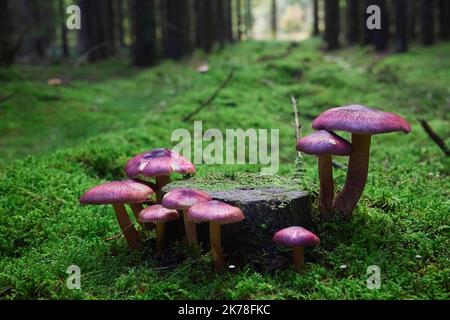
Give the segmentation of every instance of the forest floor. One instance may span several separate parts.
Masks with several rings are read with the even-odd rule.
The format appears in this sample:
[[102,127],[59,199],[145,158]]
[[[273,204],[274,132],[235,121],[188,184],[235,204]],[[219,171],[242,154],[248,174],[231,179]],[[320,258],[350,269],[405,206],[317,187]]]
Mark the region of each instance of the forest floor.
[[[407,54],[378,57],[366,48],[352,48],[325,54],[318,51],[319,41],[311,39],[290,50],[287,42],[249,42],[231,46],[209,57],[210,72],[199,74],[195,67],[202,57],[177,63],[167,61],[149,70],[137,70],[122,62],[113,60],[94,65],[70,66],[18,66],[0,73],[0,299],[56,298],[110,299],[450,299],[450,293],[450,161],[420,127],[417,117],[425,118],[449,145],[450,85],[450,44],[429,48],[413,48]],[[178,128],[193,129],[193,121],[182,121],[183,117],[211,95],[232,68],[235,76],[211,104],[193,118],[203,121],[203,128],[272,128],[280,131],[280,175],[290,176],[295,169],[295,136],[290,96],[298,97],[302,134],[311,133],[311,120],[330,106],[358,103],[397,113],[405,117],[413,125],[411,134],[393,133],[373,137],[368,185],[351,221],[320,221],[314,204],[315,225],[313,229],[323,240],[320,246],[306,251],[306,270],[301,274],[294,273],[286,266],[278,271],[254,267],[250,261],[220,275],[212,273],[209,253],[205,252],[199,259],[192,258],[183,243],[175,243],[166,255],[156,256],[150,249],[131,253],[122,238],[113,238],[119,231],[111,207],[79,206],[79,197],[88,188],[104,181],[124,177],[123,165],[133,155],[144,150],[172,146],[171,133]],[[259,171],[258,165],[199,165],[197,175],[204,176],[211,172]],[[82,268],[81,290],[70,290],[66,287],[67,267],[73,263]],[[304,156],[306,171],[304,178],[311,190],[317,189],[316,157]],[[368,290],[366,268],[377,264],[381,271],[381,289]],[[340,189],[345,178],[345,170],[334,169],[336,184]],[[49,86],[47,79],[61,76],[69,81],[60,86]]]

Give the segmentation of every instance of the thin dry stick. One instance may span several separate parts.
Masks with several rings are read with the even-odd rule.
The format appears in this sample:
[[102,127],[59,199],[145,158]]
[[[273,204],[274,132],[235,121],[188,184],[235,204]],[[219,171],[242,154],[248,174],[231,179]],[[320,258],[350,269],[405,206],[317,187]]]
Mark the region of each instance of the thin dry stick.
[[234,75],[234,69],[231,69],[227,76],[222,82],[216,89],[214,92],[208,99],[201,103],[199,107],[183,118],[183,121],[187,121],[189,120],[195,115],[202,110],[202,109],[211,104],[211,103],[217,96],[220,92],[232,79]]
[[426,120],[421,118],[418,118],[418,120],[425,131],[428,135],[438,146],[444,153],[446,156],[450,156],[450,151],[445,142],[430,126]]
[[108,45],[108,43],[107,42],[103,42],[99,44],[98,44],[91,48],[86,52],[79,57],[76,61],[75,63],[75,67],[77,67],[81,64],[83,60],[89,56],[89,54],[90,54],[95,51],[104,46]]
[[[299,122],[298,107],[297,109],[298,103],[298,102],[294,96],[291,96],[291,101],[294,113],[295,128],[296,138],[297,142],[300,138],[300,134],[301,126]],[[302,156],[301,152],[299,151],[297,151],[298,157],[301,158]]]

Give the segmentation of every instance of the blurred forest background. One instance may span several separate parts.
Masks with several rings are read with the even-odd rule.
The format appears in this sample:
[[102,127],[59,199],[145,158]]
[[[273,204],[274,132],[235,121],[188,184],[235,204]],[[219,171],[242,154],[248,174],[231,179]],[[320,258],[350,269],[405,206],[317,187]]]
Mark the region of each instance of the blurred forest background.
[[[128,56],[137,66],[149,66],[164,58],[175,59],[190,55],[194,50],[199,49],[209,52],[228,43],[251,39],[280,39],[301,40],[310,35],[323,35],[328,50],[336,49],[343,46],[359,44],[364,45],[373,44],[377,51],[391,50],[398,52],[406,52],[410,41],[432,46],[437,40],[450,40],[450,2],[445,0],[255,0],[99,0],[95,1],[81,0],[77,1],[55,0],[40,1],[26,0],[0,0],[0,64],[7,65],[16,62],[38,63],[43,62],[57,63],[69,59],[77,59],[79,63],[84,61],[93,62],[116,56]],[[66,30],[66,7],[76,3],[81,8],[82,26],[80,31]],[[370,30],[364,27],[370,15],[364,11],[371,3],[381,7],[381,22],[383,26],[380,30]]]

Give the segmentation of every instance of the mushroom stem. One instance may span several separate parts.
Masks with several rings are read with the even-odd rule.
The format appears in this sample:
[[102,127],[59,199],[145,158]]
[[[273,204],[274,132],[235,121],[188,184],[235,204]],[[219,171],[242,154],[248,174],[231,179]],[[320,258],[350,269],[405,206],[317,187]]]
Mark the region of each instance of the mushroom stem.
[[136,249],[140,247],[141,243],[139,235],[128,215],[126,210],[124,204],[113,204],[113,206],[116,216],[119,225],[130,248],[132,249]]
[[188,244],[193,247],[197,247],[198,245],[197,238],[196,227],[194,222],[189,220],[188,217],[187,210],[183,210],[183,217],[185,229],[186,237]]
[[293,267],[296,272],[298,272],[303,268],[304,264],[304,247],[302,246],[296,246],[298,247],[293,247]]
[[139,214],[143,209],[143,205],[140,203],[132,203],[134,204],[130,204],[130,206],[132,210],[136,220],[137,220],[143,230],[149,231],[153,230],[155,225],[153,223],[149,222],[140,222],[139,215]]
[[348,170],[345,184],[343,188],[336,196],[334,202],[333,207],[340,212],[346,217],[350,217],[352,212],[356,206],[363,192],[367,179],[368,172],[371,135],[367,134],[352,134],[352,143],[354,151],[352,155],[349,157]]
[[220,223],[214,222],[210,222],[210,242],[211,250],[214,262],[214,271],[218,273],[222,272],[224,268],[224,262],[221,243],[221,227]]
[[322,217],[327,218],[331,217],[332,212],[332,208],[334,193],[334,186],[332,172],[332,158],[330,154],[323,155],[318,155],[318,170],[320,183],[319,206]]
[[156,195],[157,203],[161,203],[163,198],[163,195],[161,191],[162,188],[169,183],[170,183],[170,176],[166,175],[164,176],[157,176],[155,177],[156,189]]
[[165,235],[166,231],[166,227],[165,222],[156,222],[156,231],[157,239],[156,248],[158,252],[160,252],[164,249],[166,244],[165,241],[166,237]]

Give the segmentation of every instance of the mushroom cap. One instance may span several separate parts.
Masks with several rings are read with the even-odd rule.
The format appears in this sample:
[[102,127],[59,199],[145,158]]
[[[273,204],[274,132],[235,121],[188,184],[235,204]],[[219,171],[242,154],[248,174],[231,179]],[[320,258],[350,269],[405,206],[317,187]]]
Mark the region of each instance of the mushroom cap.
[[209,193],[193,189],[183,188],[179,189],[175,189],[167,193],[164,197],[162,201],[162,205],[167,208],[171,209],[182,210],[187,209],[198,203],[208,201],[212,199],[212,197]]
[[344,131],[359,134],[377,134],[401,131],[408,133],[411,131],[411,127],[409,123],[399,115],[370,108],[360,105],[347,105],[347,106],[332,108],[322,113],[313,121],[312,126],[315,130]]
[[241,221],[244,219],[244,215],[241,209],[237,207],[229,205],[220,201],[215,200],[211,200],[206,202],[201,202],[191,207],[188,211],[188,219],[196,223],[205,222],[205,221],[216,222],[223,224],[233,223]]
[[298,151],[304,152],[308,154],[318,155],[322,155],[326,154],[347,156],[353,154],[353,149],[352,144],[335,133],[324,130],[320,130],[313,133],[298,140],[296,147]]
[[281,230],[275,233],[273,240],[275,243],[291,247],[304,246],[317,246],[320,242],[320,238],[313,233],[309,231],[304,228],[297,226],[293,226]]
[[142,210],[139,214],[139,221],[143,223],[150,222],[165,222],[174,220],[179,219],[179,213],[175,210],[165,208],[161,205],[152,205]]
[[125,167],[125,172],[129,178],[165,176],[170,175],[173,171],[182,174],[195,173],[195,166],[188,160],[176,152],[165,148],[159,148],[148,152],[139,154],[129,160]]
[[148,199],[154,192],[148,185],[132,180],[126,180],[122,181],[114,181],[105,183],[94,187],[87,191],[81,196],[80,201],[81,204],[104,204],[127,203],[141,203],[147,201]]

